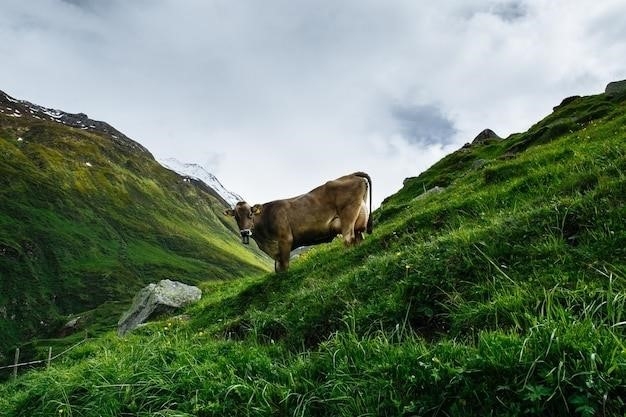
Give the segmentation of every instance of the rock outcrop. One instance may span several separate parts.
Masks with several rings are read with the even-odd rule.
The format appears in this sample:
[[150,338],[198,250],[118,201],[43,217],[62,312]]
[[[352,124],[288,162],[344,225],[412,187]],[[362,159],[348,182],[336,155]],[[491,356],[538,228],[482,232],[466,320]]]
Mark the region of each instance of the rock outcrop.
[[489,140],[496,139],[494,140],[499,140],[501,139],[493,130],[489,129],[485,129],[479,133],[474,139],[471,144],[476,144],[483,143]]
[[190,286],[176,281],[167,280],[163,280],[156,284],[152,283],[142,289],[134,298],[131,307],[123,314],[118,323],[118,335],[121,336],[133,330],[152,316],[175,310],[176,309],[196,302],[200,299],[202,294],[200,289],[194,286]]
[[610,96],[614,96],[619,94],[626,93],[626,80],[620,80],[622,81],[617,81],[611,82],[606,86],[605,90],[605,94],[610,97]]
[[576,101],[582,97],[579,95],[575,95],[566,98],[562,100],[560,104],[554,107],[553,106],[553,111],[555,111],[567,105]]

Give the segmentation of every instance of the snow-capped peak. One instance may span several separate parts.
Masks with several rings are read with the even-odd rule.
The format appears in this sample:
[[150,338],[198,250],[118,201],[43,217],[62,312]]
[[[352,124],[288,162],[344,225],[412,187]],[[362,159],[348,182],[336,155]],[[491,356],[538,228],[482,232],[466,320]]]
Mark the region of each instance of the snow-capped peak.
[[201,165],[193,163],[185,163],[173,158],[167,158],[158,161],[160,164],[184,177],[189,177],[203,182],[217,193],[227,202],[233,207],[238,201],[244,200],[241,196],[226,189],[215,176],[209,172]]

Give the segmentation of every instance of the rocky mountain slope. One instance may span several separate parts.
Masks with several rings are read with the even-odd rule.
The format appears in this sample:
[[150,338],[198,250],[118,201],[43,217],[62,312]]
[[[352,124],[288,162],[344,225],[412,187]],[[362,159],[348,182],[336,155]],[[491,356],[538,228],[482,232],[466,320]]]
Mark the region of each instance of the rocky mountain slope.
[[191,283],[208,280],[227,280],[266,270],[269,264],[260,253],[251,252],[240,244],[234,227],[221,215],[226,203],[212,188],[198,181],[191,181],[157,164],[148,150],[106,123],[92,120],[83,114],[71,114],[17,100],[0,91],[0,353],[5,353],[27,339],[55,336],[70,316],[81,315],[78,328],[94,320],[105,327],[116,322],[121,311],[119,304],[125,302],[140,286],[166,278]]

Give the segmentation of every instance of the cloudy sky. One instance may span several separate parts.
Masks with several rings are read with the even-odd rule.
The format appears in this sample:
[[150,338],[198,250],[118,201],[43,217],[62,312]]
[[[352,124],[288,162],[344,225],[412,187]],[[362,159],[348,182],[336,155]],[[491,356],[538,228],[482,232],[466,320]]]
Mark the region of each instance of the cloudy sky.
[[199,163],[218,176],[224,185],[254,203],[298,195],[326,181],[359,169],[372,175],[375,205],[401,188],[404,177],[415,176],[489,127],[501,136],[528,129],[567,96],[600,93],[608,82],[626,77],[626,0],[615,0],[325,0],[0,0],[0,90],[20,99],[105,121],[147,147],[156,157]]

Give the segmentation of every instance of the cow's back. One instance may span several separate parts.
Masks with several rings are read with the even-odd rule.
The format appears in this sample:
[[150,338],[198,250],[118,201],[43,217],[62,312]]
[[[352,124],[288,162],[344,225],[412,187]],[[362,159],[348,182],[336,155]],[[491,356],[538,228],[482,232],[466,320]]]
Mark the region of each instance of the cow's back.
[[294,242],[294,247],[331,241],[336,235],[343,232],[341,218],[346,218],[346,212],[352,213],[347,215],[356,217],[361,210],[368,187],[367,182],[361,177],[351,174],[329,181],[305,194],[287,200],[289,222]]

